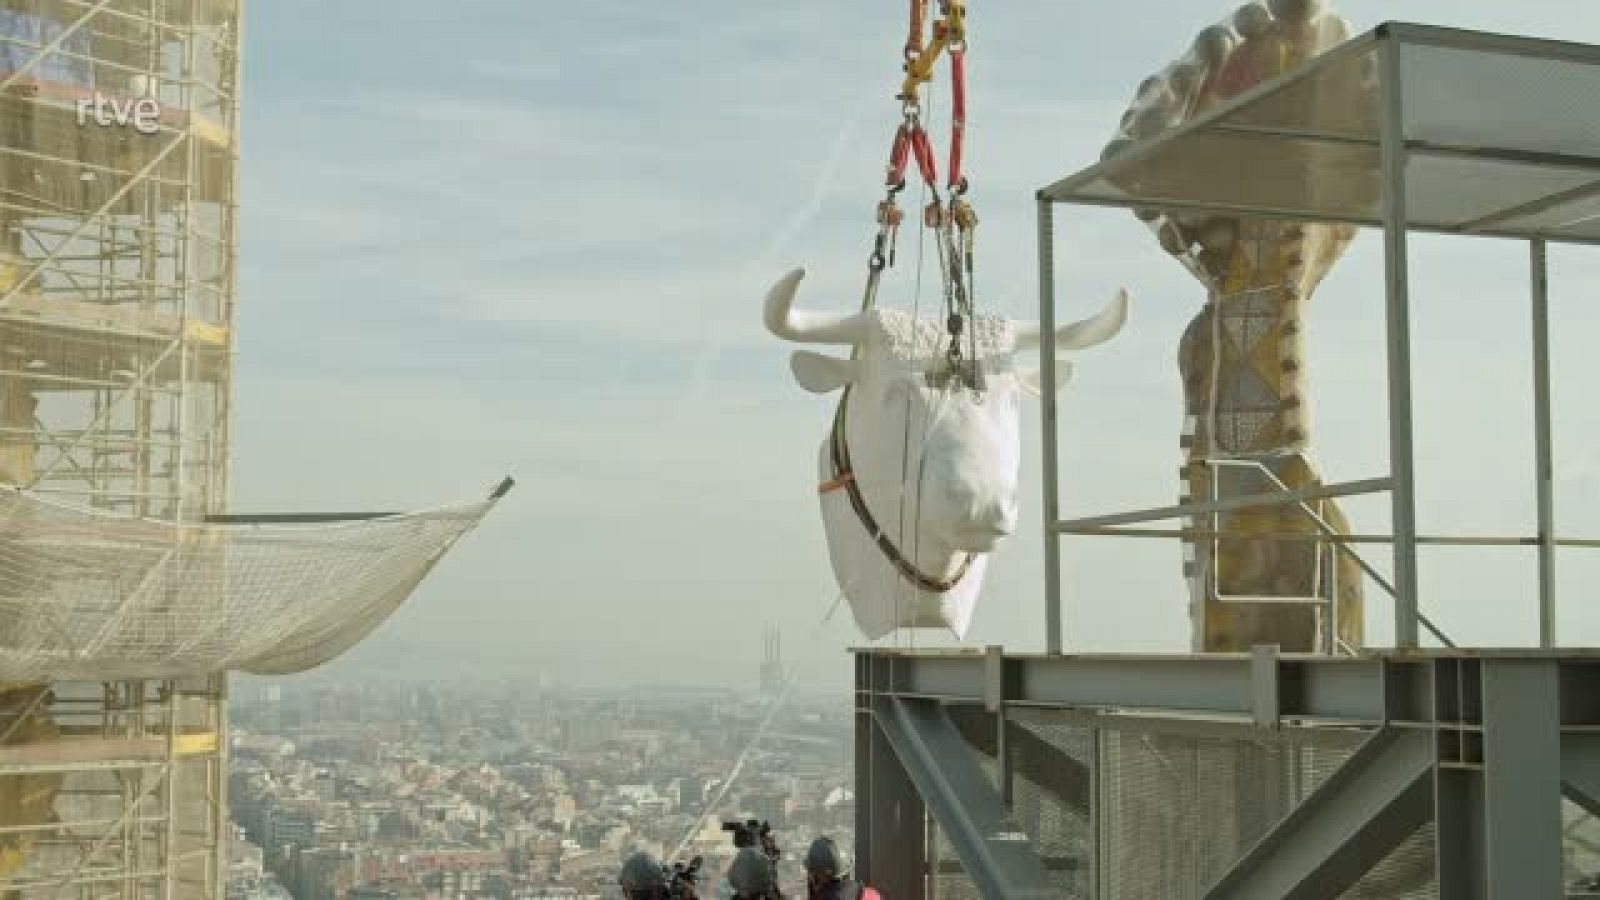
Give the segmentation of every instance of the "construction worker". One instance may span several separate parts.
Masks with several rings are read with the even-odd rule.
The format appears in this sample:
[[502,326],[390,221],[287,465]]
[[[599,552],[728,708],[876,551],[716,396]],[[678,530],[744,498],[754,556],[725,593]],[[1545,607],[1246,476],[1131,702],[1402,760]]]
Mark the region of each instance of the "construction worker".
[[747,846],[741,849],[728,869],[727,878],[734,891],[734,900],[781,900],[782,895],[778,888],[774,861],[756,847]]
[[881,900],[880,895],[874,889],[862,885],[848,874],[842,855],[834,841],[825,835],[814,840],[808,849],[804,863],[807,874],[807,885],[808,897],[812,900]]
[[664,869],[655,858],[646,852],[639,852],[630,856],[624,863],[619,876],[619,882],[626,900],[663,900],[669,896],[669,888]]

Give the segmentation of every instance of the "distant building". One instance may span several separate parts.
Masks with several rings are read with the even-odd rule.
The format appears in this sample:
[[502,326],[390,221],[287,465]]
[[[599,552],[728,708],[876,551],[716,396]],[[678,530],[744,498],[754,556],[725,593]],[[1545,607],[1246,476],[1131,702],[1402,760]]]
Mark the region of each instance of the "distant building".
[[264,848],[269,860],[285,859],[290,856],[294,848],[310,848],[316,845],[316,820],[314,814],[307,811],[296,811],[275,804],[269,805],[265,813]]
[[265,865],[264,854],[261,848],[250,842],[236,823],[230,823],[227,849],[230,880],[255,881],[262,879],[265,873]]
[[[847,769],[852,758],[832,748],[848,730],[848,715],[800,697],[778,723],[768,758],[713,809],[705,810],[743,744],[726,736],[747,733],[764,713],[746,692],[703,696],[641,695],[507,701],[501,693],[398,686],[284,694],[283,712],[303,713],[306,724],[277,735],[238,734],[229,793],[235,820],[252,841],[239,840],[231,856],[228,900],[595,900],[614,897],[621,860],[638,848],[662,855],[687,831],[694,831],[684,856],[704,855],[702,896],[714,896],[735,850],[720,821],[759,815],[789,835],[829,833],[848,846],[853,833]],[[768,689],[781,689],[782,664],[776,632],[770,631]]]
[[297,849],[294,854],[292,867],[291,892],[297,900],[339,900],[358,880],[357,864],[353,854],[348,851],[336,848],[318,848],[314,849]]
[[426,890],[420,885],[398,882],[367,883],[353,887],[344,895],[347,900],[425,900],[429,896]]
[[573,718],[563,723],[564,747],[570,752],[584,753],[597,749],[615,734],[615,722],[608,717],[602,716]]
[[761,694],[768,696],[773,696],[779,693],[783,687],[784,677],[781,654],[781,635],[777,627],[768,627],[764,635],[764,652],[759,674]]
[[680,805],[686,808],[697,809],[700,804],[704,802],[706,794],[706,780],[696,775],[687,775],[678,780],[679,801]]

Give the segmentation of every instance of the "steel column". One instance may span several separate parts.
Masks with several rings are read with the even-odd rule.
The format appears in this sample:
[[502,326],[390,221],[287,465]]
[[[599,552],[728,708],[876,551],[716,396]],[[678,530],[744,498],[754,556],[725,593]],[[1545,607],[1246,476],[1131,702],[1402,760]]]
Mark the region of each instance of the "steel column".
[[1562,896],[1562,770],[1558,662],[1548,659],[1485,659],[1481,669],[1482,746],[1480,762],[1472,749],[1473,733],[1463,733],[1463,758],[1454,765],[1440,765],[1436,789],[1437,847],[1440,897],[1495,900]]
[[1007,690],[1006,665],[1002,646],[992,645],[985,649],[985,709],[993,715],[993,732],[995,743],[995,753],[999,774],[999,785],[1003,806],[1008,810],[1014,809],[1014,763],[1010,735],[1011,728],[1006,709]]
[[1418,647],[1418,580],[1416,550],[1416,525],[1407,238],[1407,167],[1401,79],[1400,43],[1390,34],[1380,42],[1380,134],[1386,301],[1386,326],[1389,400],[1389,431],[1395,578],[1395,644],[1399,647]]
[[1042,192],[1037,199],[1039,278],[1040,375],[1042,455],[1042,513],[1045,526],[1044,564],[1046,611],[1046,650],[1053,655],[1062,652],[1061,573],[1061,538],[1053,529],[1059,519],[1059,460],[1058,403],[1056,385],[1055,307],[1053,208]]
[[1550,648],[1556,646],[1555,547],[1553,504],[1553,476],[1552,422],[1550,366],[1547,247],[1543,240],[1530,241],[1532,300],[1532,320],[1536,489],[1538,525],[1538,571],[1540,647]]
[[886,897],[922,900],[928,896],[928,850],[925,805],[875,720],[873,709],[874,694],[889,666],[886,661],[863,655],[857,658],[857,686],[855,734],[856,810],[856,873]]

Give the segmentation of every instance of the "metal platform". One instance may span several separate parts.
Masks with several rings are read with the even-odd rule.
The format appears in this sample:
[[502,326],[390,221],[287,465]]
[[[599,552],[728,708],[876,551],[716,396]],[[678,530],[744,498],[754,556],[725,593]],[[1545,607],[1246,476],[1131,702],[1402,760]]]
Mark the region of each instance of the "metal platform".
[[[1582,896],[1571,875],[1599,870],[1600,756],[1600,650],[1561,648],[1556,633],[1555,548],[1600,544],[1554,532],[1546,242],[1600,242],[1600,127],[1581,108],[1600,96],[1600,48],[1391,22],[1184,124],[1039,191],[1040,325],[1048,333],[1056,324],[1054,217],[1056,204],[1358,224],[1383,230],[1389,472],[1341,484],[1064,520],[1058,503],[1058,402],[1044,393],[1045,654],[861,651],[856,654],[857,869],[889,897],[1273,898],[1402,897],[1503,898]],[[1117,656],[1063,654],[1061,542],[1070,535],[1181,539],[1184,530],[1135,527],[1214,511],[1388,492],[1392,524],[1385,535],[1321,535],[1343,553],[1372,542],[1393,547],[1393,573],[1362,569],[1393,601],[1396,648],[1347,657],[1281,656],[1270,646],[1245,655]],[[1527,480],[1537,506],[1537,533],[1497,537],[1417,534],[1407,242],[1411,231],[1502,237],[1529,241],[1535,459]],[[1539,561],[1524,610],[1539,619],[1540,649],[1423,648],[1422,629],[1449,643],[1421,613],[1416,548],[1429,544],[1529,547]],[[1042,383],[1055,384],[1055,355],[1042,353]],[[1351,102],[1320,108],[1314,98],[1328,89]]]
[[[856,659],[858,869],[888,897],[946,896],[938,882],[957,881],[984,897],[1334,898],[1339,897],[1561,897],[1565,852],[1583,852],[1565,834],[1579,811],[1600,811],[1600,653],[1519,649],[1388,653],[1357,657],[1279,656],[1266,647],[1252,656],[1006,655],[993,647],[984,653],[861,652]],[[941,856],[958,860],[956,869],[932,865]],[[937,843],[921,826],[933,821]]]

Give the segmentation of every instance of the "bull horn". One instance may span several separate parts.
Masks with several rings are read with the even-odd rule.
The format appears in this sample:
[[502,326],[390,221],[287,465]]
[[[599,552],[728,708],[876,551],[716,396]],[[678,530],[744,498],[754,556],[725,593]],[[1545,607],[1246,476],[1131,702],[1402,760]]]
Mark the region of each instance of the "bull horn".
[[794,342],[803,343],[856,345],[865,337],[864,321],[860,315],[841,315],[792,309],[799,283],[805,274],[803,269],[795,269],[778,281],[767,294],[764,310],[764,322],[767,329],[778,338]]
[[[1126,321],[1129,302],[1129,297],[1126,289],[1120,289],[1103,310],[1093,317],[1058,328],[1055,337],[1055,345],[1058,353],[1088,348],[1108,340],[1118,334]],[[1040,341],[1040,330],[1037,321],[1016,322],[1015,330],[1017,351],[1024,352],[1036,348]]]

